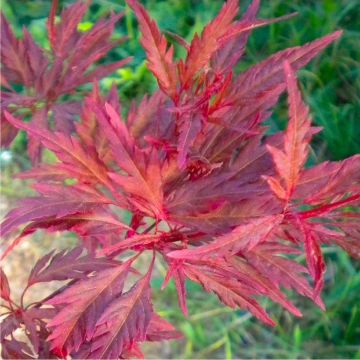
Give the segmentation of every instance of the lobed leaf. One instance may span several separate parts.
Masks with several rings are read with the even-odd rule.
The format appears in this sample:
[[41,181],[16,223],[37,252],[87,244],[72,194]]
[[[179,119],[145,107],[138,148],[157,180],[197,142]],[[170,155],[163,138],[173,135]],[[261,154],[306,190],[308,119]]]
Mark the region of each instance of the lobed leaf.
[[91,191],[72,186],[65,187],[57,185],[37,185],[37,189],[41,194],[41,196],[24,199],[20,201],[19,207],[9,212],[2,224],[1,229],[2,236],[6,236],[11,232],[24,223],[42,221],[54,218],[61,218],[71,214],[76,214],[87,213],[92,210],[98,208],[102,205],[111,203],[111,201],[102,196],[95,191]]
[[98,321],[113,299],[120,295],[123,289],[125,279],[130,269],[132,259],[119,266],[110,268],[99,271],[92,277],[80,280],[71,285],[62,293],[50,299],[47,303],[54,306],[62,305],[61,309],[55,317],[49,322],[48,326],[51,330],[51,334],[48,339],[51,343],[51,349],[62,356],[69,354],[73,351],[78,351],[80,347],[86,340],[90,340],[95,335],[95,327]]
[[219,41],[222,36],[228,31],[236,16],[239,9],[238,0],[228,0],[223,6],[220,12],[210,23],[206,25],[200,37],[196,34],[190,45],[187,57],[185,61],[184,68],[181,72],[181,82],[184,87],[189,86],[189,81],[202,69],[207,66],[212,55],[218,50],[221,45]]
[[173,47],[168,48],[168,45],[165,36],[161,33],[156,24],[150,17],[143,6],[136,0],[127,0],[127,2],[134,12],[139,22],[140,28],[142,35],[141,43],[145,50],[147,55],[148,65],[149,69],[157,79],[161,90],[169,96],[173,98],[176,96],[177,76],[175,64],[173,61]]
[[272,188],[276,191],[278,196],[287,200],[291,197],[299,181],[300,174],[307,159],[309,149],[308,146],[311,138],[310,131],[311,122],[309,116],[309,110],[302,101],[300,92],[297,87],[295,75],[290,66],[289,62],[284,62],[284,68],[286,75],[286,80],[289,97],[289,110],[290,118],[285,135],[283,151],[267,145],[268,149],[272,156],[278,173],[284,181],[286,188],[286,196],[284,197],[285,190],[282,187],[274,178],[269,178]]
[[51,252],[40,259],[33,268],[29,276],[28,285],[31,286],[37,283],[58,280],[82,279],[86,278],[88,273],[102,270],[108,267],[115,267],[117,263],[103,258],[96,258],[90,254],[82,255],[83,251],[83,247],[77,247],[71,250],[64,250],[56,254]]
[[248,290],[239,283],[230,278],[226,278],[204,271],[204,269],[198,269],[188,265],[185,269],[185,273],[192,281],[200,283],[206,291],[215,293],[224,304],[232,308],[236,308],[238,307],[243,308],[251,312],[256,317],[268,325],[274,326],[275,323],[252,297]]
[[89,357],[107,359],[118,358],[128,346],[135,342],[145,340],[147,331],[152,317],[152,307],[149,283],[152,269],[152,265],[147,274],[134,285],[129,291],[112,301],[105,310],[100,318],[97,320]]
[[228,234],[222,235],[209,244],[204,245],[194,249],[186,250],[180,250],[169,253],[167,256],[178,259],[194,259],[206,256],[218,256],[222,254],[234,254],[242,250],[246,250],[249,251],[258,244],[264,241],[268,238],[275,227],[280,224],[283,218],[282,215],[273,215],[250,221],[248,224],[240,225]]

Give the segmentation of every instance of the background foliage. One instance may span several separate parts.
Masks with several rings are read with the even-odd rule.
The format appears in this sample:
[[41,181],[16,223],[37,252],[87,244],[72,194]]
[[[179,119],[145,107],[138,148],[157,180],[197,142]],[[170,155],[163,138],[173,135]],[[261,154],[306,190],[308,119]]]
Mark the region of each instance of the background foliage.
[[[149,349],[156,357],[196,358],[360,358],[360,308],[359,304],[360,282],[359,267],[342,251],[329,248],[327,256],[328,267],[324,297],[327,310],[324,314],[308,301],[293,300],[304,312],[304,319],[295,319],[278,308],[271,310],[279,324],[273,329],[267,328],[244,312],[226,309],[219,305],[216,298],[204,293],[193,283],[189,286],[189,318],[185,320],[177,307],[175,288],[169,287],[154,300],[160,314],[167,317],[185,333],[185,340],[181,343],[170,343],[158,349]],[[255,31],[250,39],[246,56],[239,67],[239,71],[281,49],[302,44],[340,28],[345,30],[342,40],[330,48],[299,73],[304,95],[312,110],[314,122],[324,128],[315,141],[312,161],[331,159],[338,160],[360,152],[360,49],[357,45],[360,40],[360,10],[357,0],[273,0],[263,2],[260,17],[268,18],[296,11],[300,12],[296,18]],[[101,88],[106,92],[115,81],[125,108],[134,99],[139,99],[147,92],[156,89],[156,83],[146,67],[144,53],[138,42],[139,36],[133,15],[121,0],[93,0],[90,11],[81,25],[81,30],[85,31],[91,27],[95,20],[112,11],[125,11],[125,17],[117,27],[117,36],[128,35],[130,40],[110,53],[111,60],[117,60],[134,55],[133,62],[101,82]],[[142,1],[162,29],[177,33],[189,40],[211,19],[222,4],[223,0],[147,0]],[[25,25],[41,45],[47,47],[45,19],[50,9],[50,0],[2,0],[2,9],[18,34]],[[13,200],[25,195],[23,183],[12,180],[13,174],[30,166],[25,154],[26,137],[20,133],[10,151],[1,150],[2,195],[10,206]],[[269,122],[270,132],[284,127],[286,118],[285,107],[280,104]],[[154,278],[154,289],[160,289],[161,281]],[[43,243],[36,238],[32,244],[43,248]],[[61,7],[73,1],[60,1]],[[241,2],[242,9],[246,7],[248,0]],[[158,272],[162,273],[164,269],[158,268]],[[180,48],[176,55],[181,55]],[[41,253],[47,252],[42,248]]]

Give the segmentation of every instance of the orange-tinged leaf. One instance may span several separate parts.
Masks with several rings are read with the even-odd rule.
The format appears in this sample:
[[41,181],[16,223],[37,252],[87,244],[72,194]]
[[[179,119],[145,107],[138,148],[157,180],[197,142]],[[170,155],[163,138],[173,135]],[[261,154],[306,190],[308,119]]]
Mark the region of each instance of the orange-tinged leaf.
[[184,65],[184,69],[181,78],[183,86],[188,86],[189,81],[202,69],[206,68],[212,55],[218,50],[221,45],[219,41],[222,36],[228,31],[232,23],[238,12],[239,7],[238,0],[228,0],[223,6],[219,13],[204,29],[200,37],[196,34],[190,45],[190,48]]
[[126,0],[129,5],[133,10],[139,22],[140,28],[142,35],[141,43],[147,53],[148,66],[157,79],[160,87],[166,94],[173,98],[174,98],[176,94],[177,76],[175,64],[173,62],[173,46],[169,47],[165,37],[160,31],[155,22],[151,19],[143,6],[136,0]]
[[280,183],[275,177],[269,176],[264,176],[264,178],[268,183],[271,189],[279,199],[286,200],[287,196],[286,190],[283,187]]
[[87,178],[111,187],[104,164],[100,160],[95,157],[90,155],[83,147],[77,139],[71,136],[58,132],[51,133],[50,131],[30,125],[18,120],[9,113],[5,113],[9,122],[19,129],[26,130],[31,135],[35,137],[46,147],[54,152],[58,157],[67,167],[69,175],[82,179]]
[[[290,199],[298,183],[301,172],[306,161],[309,149],[307,148],[311,138],[311,121],[309,115],[309,109],[302,101],[300,92],[297,86],[295,75],[288,61],[284,65],[288,94],[289,112],[290,118],[287,129],[285,133],[284,149],[283,151],[270,146],[267,147],[273,158],[279,175],[283,180],[286,187],[286,200]],[[274,187],[274,181],[270,180],[270,186]],[[277,195],[283,195],[279,190]]]
[[[154,148],[152,151],[146,152],[136,146],[135,141],[130,135],[126,126],[119,121],[120,119],[110,104],[107,104],[105,110],[101,109],[95,102],[88,102],[97,116],[99,122],[109,142],[114,158],[122,170],[125,170],[129,176],[125,176],[115,173],[110,174],[111,179],[119,185],[128,193],[133,194],[146,200],[151,205],[148,205],[148,211],[151,215],[155,214],[156,216],[161,218],[165,216],[163,210],[163,193],[160,166],[158,155]],[[140,209],[145,211],[146,205]]]

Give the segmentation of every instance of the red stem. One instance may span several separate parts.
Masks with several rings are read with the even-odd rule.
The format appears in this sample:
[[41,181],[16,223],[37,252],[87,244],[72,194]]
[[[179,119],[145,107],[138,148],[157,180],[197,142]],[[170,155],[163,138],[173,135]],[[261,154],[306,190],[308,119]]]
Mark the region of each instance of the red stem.
[[300,217],[304,219],[319,216],[343,206],[360,199],[360,194],[356,195],[354,195],[349,197],[346,199],[330,204],[322,206],[318,208],[306,211],[299,214]]

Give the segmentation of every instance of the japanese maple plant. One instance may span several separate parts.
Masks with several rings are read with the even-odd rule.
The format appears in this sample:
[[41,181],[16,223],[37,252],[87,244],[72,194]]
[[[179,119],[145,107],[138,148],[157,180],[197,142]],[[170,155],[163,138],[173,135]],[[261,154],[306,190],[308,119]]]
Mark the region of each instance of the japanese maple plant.
[[[80,120],[57,108],[57,121],[73,126],[52,126],[50,122],[38,121],[40,110],[45,118],[50,114],[57,96],[81,84],[106,75],[109,69],[93,70],[97,75],[83,75],[100,50],[103,55],[112,45],[107,41],[114,21],[100,23],[107,31],[102,43],[92,42],[98,32],[79,34],[76,28],[85,8],[81,1],[63,12],[60,23],[55,23],[55,3],[48,21],[50,43],[57,60],[50,65],[37,46],[26,31],[23,40],[12,39],[21,53],[7,51],[5,69],[17,65],[23,72],[4,71],[5,86],[10,89],[12,83],[24,79],[37,87],[30,107],[33,113],[31,122],[20,120],[16,111],[7,111],[4,115],[9,126],[26,131],[29,137],[54,153],[59,161],[50,164],[44,163],[18,176],[33,180],[37,196],[22,200],[17,208],[9,212],[2,224],[2,234],[8,243],[3,258],[28,235],[39,229],[47,231],[70,231],[78,235],[80,246],[66,251],[52,252],[38,260],[30,274],[20,302],[13,299],[6,275],[1,271],[1,294],[4,310],[1,335],[3,358],[124,358],[141,356],[140,342],[178,339],[182,335],[168,322],[153,310],[151,284],[157,261],[168,268],[163,287],[173,280],[177,290],[180,310],[186,315],[186,281],[199,283],[206,292],[215,294],[224,305],[248,311],[271,327],[275,323],[258,301],[267,297],[298,317],[302,313],[284,294],[283,289],[292,289],[325,309],[321,296],[326,268],[321,247],[336,244],[355,257],[360,258],[359,184],[360,176],[360,155],[338,162],[326,162],[306,168],[311,138],[322,129],[312,126],[309,110],[302,100],[295,73],[342,34],[338,31],[300,47],[283,50],[236,76],[232,70],[244,54],[246,43],[251,30],[292,16],[266,20],[257,18],[259,1],[255,0],[238,21],[238,0],[228,0],[218,14],[190,44],[176,34],[172,36],[186,51],[186,58],[175,61],[172,47],[140,3],[135,0],[127,0],[138,20],[149,68],[159,82],[159,91],[144,98],[138,106],[131,106],[125,119],[115,90],[103,97],[95,83],[93,92],[82,101]],[[285,131],[270,136],[264,123],[270,116],[281,94],[287,91],[289,122]],[[37,283],[59,281],[59,289],[40,302],[26,304],[26,291]],[[63,75],[52,87],[47,72]],[[69,59],[69,52],[81,46],[88,49]],[[18,337],[17,328],[22,328],[28,339]],[[123,213],[131,213],[131,220],[125,223]],[[20,96],[10,91],[8,97],[18,100]],[[16,63],[21,55],[28,63]],[[303,252],[306,263],[297,262]],[[63,68],[59,73],[52,66]],[[92,48],[94,57],[88,55]]]

